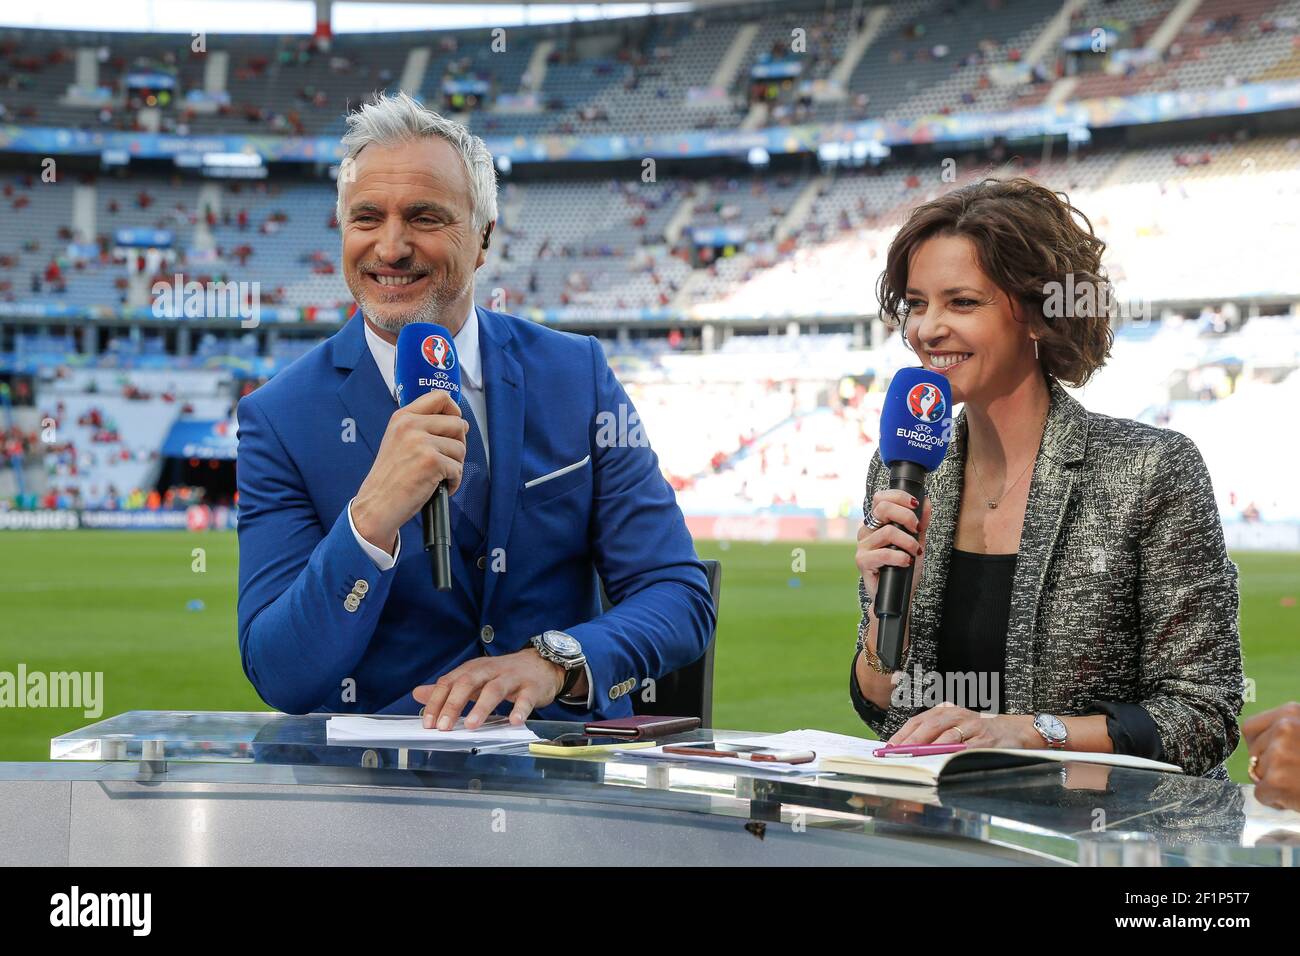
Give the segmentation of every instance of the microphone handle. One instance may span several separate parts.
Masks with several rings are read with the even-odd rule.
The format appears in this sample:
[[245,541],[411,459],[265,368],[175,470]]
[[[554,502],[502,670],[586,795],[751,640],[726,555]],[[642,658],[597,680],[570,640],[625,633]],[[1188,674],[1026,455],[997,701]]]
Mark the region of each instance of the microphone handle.
[[[903,640],[907,627],[915,563],[903,567],[888,565],[881,569],[873,610],[877,619],[877,654],[884,668],[891,671],[899,669],[903,652]],[[924,479],[927,473],[925,469],[913,462],[901,461],[890,467],[890,490],[901,490],[918,500],[918,505],[914,511],[919,521],[924,507]],[[896,550],[904,550],[895,545],[888,545]]]
[[438,591],[444,592],[452,590],[452,573],[450,549],[451,539],[449,497],[445,482],[440,482],[432,496],[422,509],[424,551],[432,553],[431,558],[433,582]]

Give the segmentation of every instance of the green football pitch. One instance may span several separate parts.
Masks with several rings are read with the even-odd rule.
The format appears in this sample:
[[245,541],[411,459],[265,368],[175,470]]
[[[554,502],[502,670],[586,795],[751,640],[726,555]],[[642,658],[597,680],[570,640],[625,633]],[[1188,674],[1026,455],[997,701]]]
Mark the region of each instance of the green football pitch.
[[[84,532],[7,532],[0,536],[0,672],[96,671],[104,673],[104,716],[134,709],[266,710],[239,667],[235,622],[237,543],[235,533],[192,534],[88,531]],[[699,542],[701,556],[723,561],[723,580],[715,679],[715,725],[753,731],[810,728],[869,735],[848,702],[847,680],[859,616],[852,544]],[[1300,554],[1240,553],[1241,627],[1247,677],[1254,680],[1256,700],[1247,703],[1243,717],[1300,696]],[[0,708],[0,760],[45,760],[50,737],[88,723],[81,710]],[[1234,780],[1245,781],[1244,747],[1239,746],[1229,765]],[[795,547],[806,549],[797,572]]]

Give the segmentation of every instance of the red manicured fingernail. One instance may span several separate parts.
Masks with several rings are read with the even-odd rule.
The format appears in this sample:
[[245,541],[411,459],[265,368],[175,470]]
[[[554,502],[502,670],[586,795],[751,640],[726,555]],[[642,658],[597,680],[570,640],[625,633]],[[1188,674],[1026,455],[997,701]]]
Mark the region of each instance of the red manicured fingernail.
[[918,501],[915,497],[911,497],[910,499],[912,507],[916,507],[918,505]]

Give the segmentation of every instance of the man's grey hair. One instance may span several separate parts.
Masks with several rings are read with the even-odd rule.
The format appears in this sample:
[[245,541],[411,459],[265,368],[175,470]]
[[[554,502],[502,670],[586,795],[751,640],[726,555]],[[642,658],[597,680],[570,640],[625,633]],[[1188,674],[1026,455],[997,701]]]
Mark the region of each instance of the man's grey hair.
[[464,162],[469,184],[473,229],[478,233],[497,218],[497,182],[493,159],[484,141],[461,124],[426,108],[404,92],[379,94],[346,118],[347,130],[341,141],[345,151],[337,182],[338,195],[336,209],[339,222],[344,222],[343,187],[359,153],[368,145],[394,146],[416,139],[435,136],[444,139],[456,149]]

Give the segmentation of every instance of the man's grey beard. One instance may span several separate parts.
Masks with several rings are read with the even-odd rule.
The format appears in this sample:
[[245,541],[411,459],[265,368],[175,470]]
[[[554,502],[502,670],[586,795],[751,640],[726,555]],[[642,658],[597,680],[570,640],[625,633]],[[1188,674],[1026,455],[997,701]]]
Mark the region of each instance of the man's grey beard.
[[395,316],[381,314],[375,306],[385,306],[389,304],[374,299],[362,276],[357,289],[351,290],[364,315],[375,327],[392,334],[398,334],[405,325],[417,322],[438,324],[450,329],[458,329],[465,316],[450,316],[448,311],[467,295],[471,303],[473,295],[473,282],[472,278],[463,289],[454,289],[446,282],[435,287],[430,295],[409,312]]

